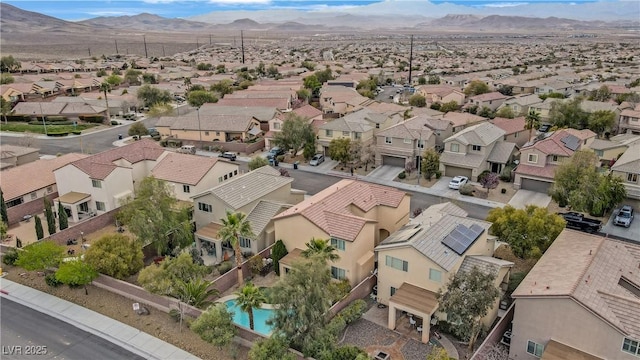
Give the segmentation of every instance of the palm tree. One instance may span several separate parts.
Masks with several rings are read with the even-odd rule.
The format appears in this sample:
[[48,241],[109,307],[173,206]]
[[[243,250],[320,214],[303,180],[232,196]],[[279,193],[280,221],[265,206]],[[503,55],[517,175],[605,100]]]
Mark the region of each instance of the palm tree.
[[528,139],[530,142],[531,138],[533,128],[538,129],[540,126],[540,116],[535,110],[531,109],[525,117],[525,129],[529,129],[529,137]]
[[239,212],[232,212],[228,210],[226,212],[226,217],[221,219],[223,225],[218,232],[219,237],[224,241],[229,241],[234,249],[238,274],[238,283],[241,287],[243,283],[243,276],[241,267],[242,261],[242,256],[239,241],[239,237],[250,238],[254,237],[251,227],[251,225],[246,218],[246,214]]
[[241,289],[235,292],[235,295],[237,295],[236,302],[239,308],[243,311],[248,313],[249,319],[249,325],[251,330],[254,330],[254,320],[253,309],[261,308],[261,305],[267,301],[266,298],[260,289],[250,282],[244,285]]
[[199,278],[186,282],[182,280],[177,280],[176,287],[176,295],[183,303],[196,307],[203,308],[213,303],[210,298],[219,294],[218,290],[214,288],[210,288],[213,283],[212,281],[208,281],[201,278]]
[[302,251],[302,255],[307,258],[316,258],[321,259],[325,261],[329,260],[333,262],[339,259],[339,255],[335,253],[337,250],[334,246],[330,245],[329,240],[318,239],[312,238],[310,242],[306,243],[307,249]]
[[104,93],[106,106],[107,110],[107,121],[111,122],[110,116],[108,100],[107,93],[111,91],[111,85],[107,82],[102,82],[100,86],[100,90]]

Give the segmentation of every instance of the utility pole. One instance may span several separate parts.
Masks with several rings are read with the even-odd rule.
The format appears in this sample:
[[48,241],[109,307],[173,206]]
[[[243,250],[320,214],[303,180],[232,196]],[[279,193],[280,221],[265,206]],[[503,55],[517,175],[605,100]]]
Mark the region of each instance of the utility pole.
[[200,48],[199,47],[199,43],[197,37],[196,39],[196,49]]
[[88,53],[89,57],[91,57],[91,53],[90,46],[88,49]]
[[147,46],[146,41],[146,37],[147,36],[143,35],[144,46],[145,52],[145,57],[148,57]]
[[114,39],[115,44],[116,54],[119,54],[117,41],[118,40]]
[[241,43],[242,59],[242,64],[246,63],[245,62],[244,46],[243,35],[243,30],[241,30]]
[[413,35],[411,35],[410,46],[410,51],[409,66],[409,70],[408,83],[410,87],[412,84],[412,63],[413,45]]
[[210,33],[209,38],[209,44],[212,45],[212,36]]
[[163,57],[167,56],[165,54],[165,49],[164,45],[162,45],[163,55]]

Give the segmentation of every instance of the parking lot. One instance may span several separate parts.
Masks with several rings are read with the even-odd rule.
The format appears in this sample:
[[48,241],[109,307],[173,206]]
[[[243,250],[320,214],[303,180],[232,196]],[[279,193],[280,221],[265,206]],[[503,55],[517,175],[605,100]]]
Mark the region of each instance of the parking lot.
[[638,214],[637,212],[639,208],[637,202],[635,204],[631,204],[634,208],[636,212],[635,215],[635,219],[631,223],[630,227],[628,228],[613,225],[613,220],[615,217],[615,212],[611,215],[606,224],[604,224],[601,231],[604,233],[638,242],[640,242],[640,219],[637,218]]

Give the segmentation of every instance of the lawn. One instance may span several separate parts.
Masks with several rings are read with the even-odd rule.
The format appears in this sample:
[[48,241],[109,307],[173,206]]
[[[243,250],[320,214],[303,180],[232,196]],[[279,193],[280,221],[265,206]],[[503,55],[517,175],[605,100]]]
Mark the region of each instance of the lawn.
[[[27,123],[15,122],[17,123],[6,123],[8,124],[0,123],[0,131],[23,132],[28,132],[32,133],[45,134],[44,126],[40,125],[31,125]],[[100,124],[79,124],[75,126],[71,125],[46,125],[47,133],[70,133],[74,131],[81,131],[98,126]]]

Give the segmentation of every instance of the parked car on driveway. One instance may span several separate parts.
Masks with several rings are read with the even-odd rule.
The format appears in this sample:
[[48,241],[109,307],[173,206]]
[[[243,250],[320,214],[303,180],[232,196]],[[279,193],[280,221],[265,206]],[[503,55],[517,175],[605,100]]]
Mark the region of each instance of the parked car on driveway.
[[621,209],[617,210],[617,212],[613,222],[614,225],[629,228],[634,217],[634,208],[628,205],[624,205]]
[[234,161],[236,160],[236,154],[232,152],[224,152],[220,154],[219,153],[219,157],[225,158],[229,160]]
[[558,213],[558,215],[562,216],[566,222],[566,227],[583,231],[591,233],[595,233],[600,231],[602,226],[602,222],[600,220],[592,219],[586,217],[582,214],[577,212],[567,212],[565,213]]
[[450,182],[448,187],[451,189],[458,190],[460,189],[460,187],[468,182],[468,178],[464,176],[455,176]]
[[271,148],[268,153],[266,157],[269,159],[276,158],[281,155],[283,155],[287,152],[285,150],[277,146],[276,146],[272,148]]
[[312,159],[311,159],[309,164],[312,166],[317,166],[323,162],[324,162],[324,155],[322,154],[315,154]]

